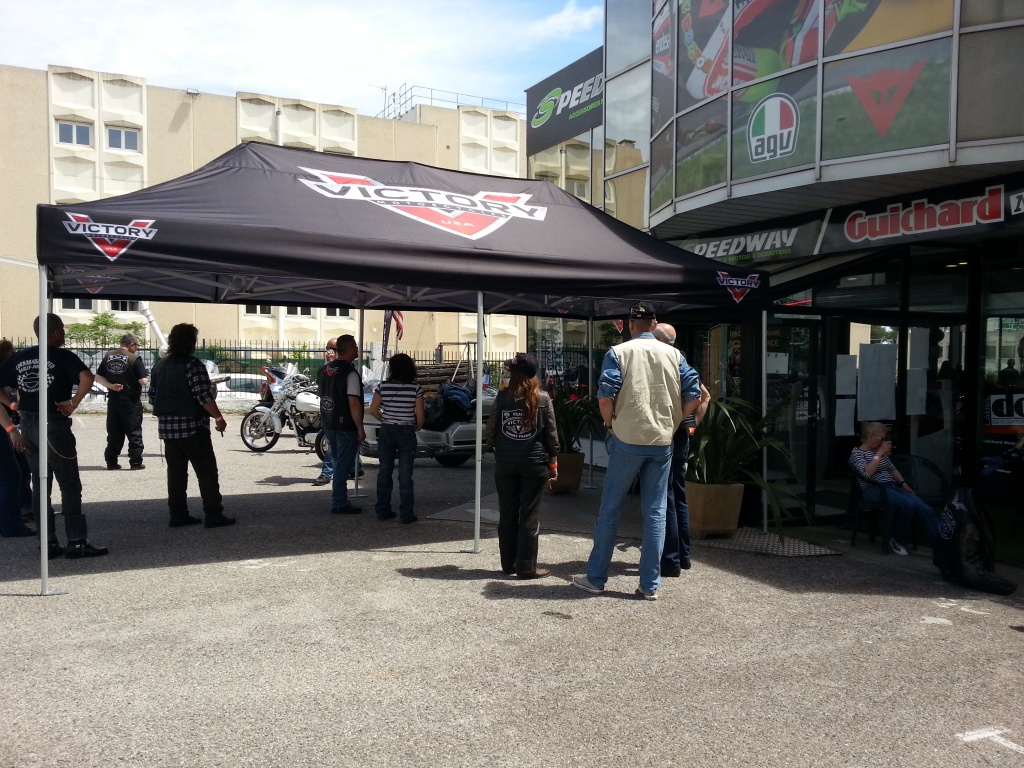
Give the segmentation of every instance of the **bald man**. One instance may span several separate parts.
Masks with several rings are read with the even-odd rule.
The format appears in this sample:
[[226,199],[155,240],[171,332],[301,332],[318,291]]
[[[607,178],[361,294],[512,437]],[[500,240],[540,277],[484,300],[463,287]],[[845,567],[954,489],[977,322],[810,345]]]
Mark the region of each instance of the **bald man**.
[[[682,570],[691,569],[689,519],[685,483],[691,431],[703,417],[710,401],[710,392],[701,384],[700,406],[680,424],[673,437],[673,451],[668,482],[665,542],[660,564],[662,577],[679,577]],[[656,339],[674,347],[676,339],[676,329],[668,323],[660,323],[651,331]]]

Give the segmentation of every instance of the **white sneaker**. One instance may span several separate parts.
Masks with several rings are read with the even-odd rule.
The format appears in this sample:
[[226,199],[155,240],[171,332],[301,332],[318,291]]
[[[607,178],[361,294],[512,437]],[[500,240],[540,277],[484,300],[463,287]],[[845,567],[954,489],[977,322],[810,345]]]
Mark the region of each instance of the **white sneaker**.
[[649,592],[645,590],[641,587],[637,587],[635,594],[642,597],[644,600],[653,601],[658,599],[657,591],[653,591]]
[[908,555],[907,550],[894,539],[890,539],[890,548],[894,554],[904,556]]

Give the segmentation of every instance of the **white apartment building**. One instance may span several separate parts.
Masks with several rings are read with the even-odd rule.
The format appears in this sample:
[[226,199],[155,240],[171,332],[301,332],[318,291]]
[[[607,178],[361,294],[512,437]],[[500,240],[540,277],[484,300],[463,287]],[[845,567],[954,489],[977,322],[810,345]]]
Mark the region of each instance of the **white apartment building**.
[[[0,105],[6,118],[0,122],[0,256],[35,266],[35,208],[38,203],[71,204],[128,193],[190,173],[243,141],[255,141],[377,159],[406,160],[449,169],[514,177],[526,176],[525,123],[519,112],[446,102],[444,107],[409,99],[405,112],[394,119],[373,118],[348,107],[257,93],[239,93],[229,96],[148,85],[143,77],[51,65],[46,71],[0,65]],[[342,307],[287,307],[154,302],[150,308],[164,333],[177,322],[194,322],[205,340],[320,345],[323,340],[344,333],[358,334],[357,311]],[[38,271],[0,262],[0,337],[30,338],[38,304]],[[401,349],[427,351],[442,343],[476,341],[476,316],[451,313],[405,312]],[[112,311],[127,320],[144,320],[135,301],[96,299],[54,299],[53,308],[67,323],[86,322],[98,312]],[[488,318],[486,356],[496,356],[526,348],[526,318],[496,315]],[[364,348],[381,339],[383,311],[364,313]]]

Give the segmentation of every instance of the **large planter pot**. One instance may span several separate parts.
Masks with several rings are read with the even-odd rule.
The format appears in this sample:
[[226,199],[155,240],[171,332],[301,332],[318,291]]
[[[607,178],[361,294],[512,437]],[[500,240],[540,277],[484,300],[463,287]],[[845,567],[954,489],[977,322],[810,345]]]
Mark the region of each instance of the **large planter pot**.
[[558,462],[558,478],[549,484],[549,493],[576,493],[581,483],[585,457],[583,453],[560,453],[557,458]]
[[738,528],[740,514],[745,486],[741,483],[720,485],[711,485],[692,482],[686,482],[686,494],[688,506],[691,538],[702,539],[708,535],[717,534],[732,535]]

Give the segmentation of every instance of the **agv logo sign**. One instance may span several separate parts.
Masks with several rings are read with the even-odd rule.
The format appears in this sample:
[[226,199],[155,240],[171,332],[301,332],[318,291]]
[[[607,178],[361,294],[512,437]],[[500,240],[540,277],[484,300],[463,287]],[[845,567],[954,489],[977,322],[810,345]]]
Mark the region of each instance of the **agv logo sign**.
[[799,112],[796,102],[786,94],[773,94],[762,99],[753,110],[748,121],[747,136],[750,161],[754,163],[772,160],[790,155],[795,152],[799,127]]

